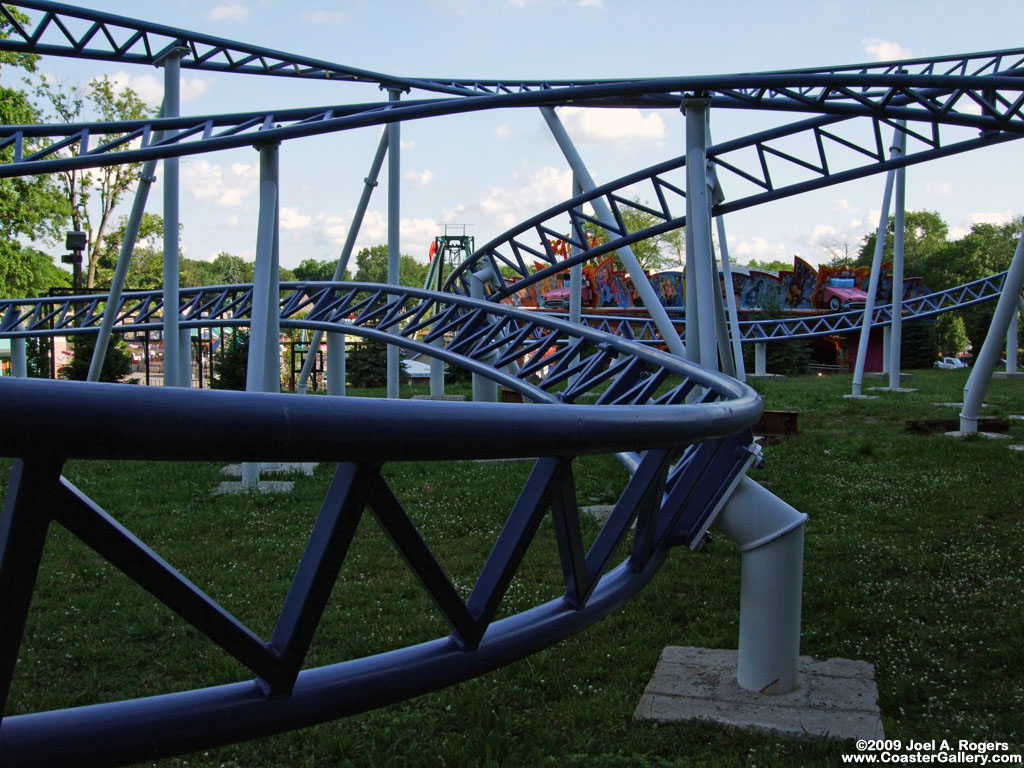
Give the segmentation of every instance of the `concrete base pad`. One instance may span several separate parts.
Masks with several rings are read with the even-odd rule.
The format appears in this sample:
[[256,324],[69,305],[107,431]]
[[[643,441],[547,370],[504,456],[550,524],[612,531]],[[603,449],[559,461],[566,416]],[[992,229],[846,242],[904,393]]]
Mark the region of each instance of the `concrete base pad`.
[[916,388],[894,387],[868,387],[869,391],[904,393],[911,393],[919,390]]
[[946,437],[961,438],[965,438],[973,434],[977,434],[980,438],[1001,440],[1004,439],[1009,439],[1010,435],[1002,433],[981,431],[975,432],[966,432],[957,430],[943,433]]
[[746,373],[746,378],[749,379],[782,380],[786,379],[786,375],[767,373],[762,374],[754,373]]
[[[889,379],[891,375],[887,372],[881,372],[875,371],[873,372],[866,372],[863,374],[864,378],[879,379]],[[901,381],[906,381],[914,379],[914,374],[902,372],[900,372],[899,377]]]
[[[271,481],[261,480],[253,491],[260,494],[277,493],[288,493],[293,489],[294,483],[290,481]],[[241,481],[223,481],[215,488],[212,495],[231,494],[240,494],[249,492],[249,489],[245,488]]]
[[[282,462],[278,463],[260,463],[260,474],[302,474],[308,476],[312,476],[317,463],[313,462]],[[232,477],[242,477],[242,464],[231,464],[222,468],[221,472],[223,476]]]
[[1024,445],[1014,444],[1016,445],[1012,445],[1008,446],[1011,450],[1022,451],[1024,451]]
[[878,695],[873,666],[865,662],[840,659],[817,661],[809,657],[800,657],[800,685],[796,691],[784,695],[770,696],[743,690],[736,681],[738,651],[669,646],[664,649],[653,676],[634,713],[634,719],[667,723],[707,719],[727,725],[764,730],[796,738],[822,736],[835,739],[884,739],[884,732],[877,701]]
[[[941,407],[946,407],[963,408],[963,402],[934,402],[930,405]],[[981,408],[988,408],[992,407],[991,405],[986,403],[982,403]]]
[[1020,379],[1024,379],[1024,371],[1013,371],[1009,372],[1005,371],[997,371],[993,373],[993,377],[997,378]]
[[879,396],[847,394],[848,395],[843,395],[844,399],[865,400],[869,400],[880,399]]

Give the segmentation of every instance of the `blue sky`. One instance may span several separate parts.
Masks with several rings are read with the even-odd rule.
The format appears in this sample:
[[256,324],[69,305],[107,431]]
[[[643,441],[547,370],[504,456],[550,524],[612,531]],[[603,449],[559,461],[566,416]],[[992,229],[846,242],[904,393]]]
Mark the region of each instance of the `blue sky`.
[[[698,3],[632,0],[345,0],[227,0],[223,2],[96,0],[78,5],[395,75],[494,78],[637,77],[752,72],[1024,47],[1024,6],[1017,0],[965,4],[936,0],[917,2],[740,2]],[[479,246],[508,227],[570,196],[570,175],[537,110],[497,111],[406,124],[402,130],[402,251],[425,261],[430,241],[448,224],[466,225]],[[334,259],[341,249],[380,133],[376,128],[288,142],[281,149],[282,265],[294,266],[305,258]],[[733,214],[727,218],[730,253],[737,260],[802,257],[814,262],[828,259],[827,245],[855,244],[877,226],[884,179],[875,177]],[[209,259],[224,250],[252,260],[256,237],[258,155],[250,148],[183,159],[181,210],[183,245],[188,258]],[[1024,163],[1024,141],[910,168],[907,181],[907,208],[939,210],[956,237],[977,221],[1001,221],[1024,210],[1019,179]],[[676,110],[565,112],[563,119],[598,184],[684,153],[683,117]],[[207,114],[277,107],[324,105],[383,98],[373,87],[183,71],[183,114]],[[161,97],[162,70],[49,58],[40,69],[65,82],[84,82],[103,73],[131,86],[154,105]],[[795,119],[791,116],[716,110],[711,121],[718,142]],[[386,192],[381,183],[357,242],[361,247],[386,241]],[[162,212],[158,188],[147,210]]]

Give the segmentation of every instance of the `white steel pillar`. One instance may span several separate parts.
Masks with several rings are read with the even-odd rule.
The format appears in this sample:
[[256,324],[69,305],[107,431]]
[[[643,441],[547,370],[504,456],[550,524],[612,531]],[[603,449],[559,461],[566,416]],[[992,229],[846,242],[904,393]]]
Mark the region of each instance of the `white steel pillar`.
[[[400,283],[400,123],[396,121],[388,124],[387,129],[389,151],[388,156],[388,265],[387,278],[388,284],[396,286]],[[388,344],[387,349],[387,397],[394,399],[399,398],[400,352],[398,345]],[[400,91],[393,89],[389,91],[389,100],[396,103],[400,98]],[[391,301],[397,300],[394,296]]]
[[[278,208],[277,145],[260,146],[260,199],[256,254],[254,274],[246,386],[246,392],[259,392],[278,391],[280,386],[272,387],[269,384],[272,373],[275,382],[279,381],[278,335],[272,335],[272,330],[279,322],[279,270],[275,260],[275,235],[278,227],[277,212]],[[243,487],[255,488],[259,480],[259,463],[243,463]]]
[[[711,237],[710,202],[708,191],[706,157],[706,131],[708,98],[686,98],[683,103],[686,129],[687,207],[687,233],[692,236],[687,239],[687,266],[693,265],[695,273],[686,275],[687,285],[687,346],[692,348],[694,337],[690,333],[690,323],[695,309],[698,320],[696,339],[699,351],[697,358],[702,365],[713,370],[719,370],[719,358],[717,342],[714,293],[718,288]],[[696,300],[696,307],[691,307],[689,301],[692,295]],[[695,282],[694,291],[690,287],[691,281]],[[691,242],[693,253],[691,259]]]
[[1023,230],[1005,279],[990,326],[964,389],[964,402],[960,417],[960,430],[967,433],[976,432],[982,403],[1010,323],[1010,317],[1016,313],[1021,292],[1024,288],[1024,232]]
[[[892,270],[892,320],[891,324],[888,372],[889,372],[889,388],[894,389],[901,387],[900,376],[901,360],[904,263],[905,229],[905,184],[906,168],[896,170],[895,193],[894,248]],[[900,144],[901,152],[905,152],[906,137],[903,133]]]
[[[179,283],[179,158],[174,157],[163,160],[164,181],[163,188],[163,212],[164,226],[163,249],[163,305],[164,386],[189,386],[190,380],[181,369],[181,350],[179,326],[179,308],[180,304]],[[178,117],[180,113],[180,58],[188,53],[188,48],[176,47],[169,50],[160,63],[164,68],[164,90],[163,111],[164,117]]]
[[1011,314],[1010,321],[1007,332],[1006,355],[1006,364],[1005,368],[1007,373],[1015,373],[1017,369],[1018,327],[1018,315],[1016,308]]
[[755,374],[759,376],[764,376],[767,374],[766,367],[766,342],[755,342]]
[[[27,355],[26,342],[25,338],[10,338],[10,354],[11,374],[13,377],[24,378],[28,378],[27,365]],[[42,344],[41,338],[39,343]]]
[[[880,268],[886,237],[888,217],[891,204],[894,179],[896,172],[894,168],[887,173],[879,225],[877,231],[868,291],[860,335],[852,387],[852,397],[861,397],[863,377],[879,279]],[[890,148],[890,160],[902,156],[905,143],[905,135],[899,127],[895,130],[893,144]]]
[[327,382],[327,395],[342,396],[346,394],[346,334],[329,332],[327,336],[327,358],[326,362]]
[[723,507],[713,525],[739,544],[741,553],[741,600],[737,681],[742,688],[768,695],[789,694],[799,686],[798,665],[801,619],[804,525],[807,517],[749,478],[745,476]]

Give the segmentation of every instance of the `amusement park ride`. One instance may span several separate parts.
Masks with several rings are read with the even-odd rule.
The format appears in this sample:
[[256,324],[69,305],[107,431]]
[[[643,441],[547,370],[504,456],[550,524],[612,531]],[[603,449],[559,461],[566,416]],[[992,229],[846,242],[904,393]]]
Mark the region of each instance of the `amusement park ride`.
[[[887,175],[881,222],[887,222],[895,184],[897,233],[901,232],[903,170],[906,166],[1024,137],[1024,50],[760,74],[597,81],[491,81],[395,77],[43,0],[0,5],[9,33],[0,50],[162,67],[166,78],[162,117],[124,122],[0,127],[0,178],[132,162],[146,163],[109,294],[0,301],[0,338],[11,339],[14,376],[1,378],[0,455],[16,458],[0,525],[0,710],[6,705],[48,526],[57,521],[247,668],[254,678],[233,684],[69,709],[4,716],[0,724],[0,763],[7,765],[110,765],[142,760],[298,728],[438,689],[522,658],[602,618],[643,587],[676,545],[696,547],[712,524],[745,545],[738,679],[744,689],[792,691],[797,681],[803,515],[744,476],[759,454],[750,432],[761,412],[761,399],[744,381],[740,344],[845,332],[867,337],[873,326],[891,326],[897,362],[901,322],[978,301],[998,299],[995,318],[965,394],[962,429],[971,430],[1002,341],[1013,326],[1024,280],[1024,247],[1019,245],[1009,272],[954,290],[879,303],[880,245],[861,298],[834,284],[841,310],[772,321],[740,320],[734,292],[718,288],[733,283],[722,216],[746,207],[874,174]],[[264,461],[333,461],[339,463],[272,636],[262,639],[60,475],[64,461],[76,459],[243,461],[252,486]],[[426,289],[398,285],[398,184],[388,186],[390,285],[339,283],[383,161],[397,163],[402,121],[464,112],[539,108],[575,177],[574,196],[477,248],[465,233],[438,238]],[[380,655],[304,669],[306,653],[365,507],[370,508],[452,629],[448,637]],[[530,457],[537,461],[468,599],[462,600],[380,471],[387,461]],[[278,284],[278,144],[375,125],[385,128],[333,282]],[[252,145],[260,152],[260,209],[254,284],[178,289],[176,206],[178,157]],[[595,183],[554,110],[568,103],[580,108],[620,105],[685,112],[686,154],[611,182]],[[379,103],[221,115],[180,116],[177,95],[181,69],[317,81],[377,84],[390,95]],[[94,333],[100,362],[112,332],[163,331],[167,387],[126,387],[97,383],[98,365],[84,383],[25,379],[24,338]],[[346,334],[389,344],[389,399],[303,397],[279,393],[278,339],[284,328],[303,328],[328,337],[328,370],[342,365]],[[195,327],[250,327],[247,392],[189,391],[184,340]],[[498,608],[540,522],[550,511],[555,521],[566,594],[521,613],[498,619]],[[582,314],[582,266],[598,264],[617,252],[650,319],[628,339],[600,330],[609,318]],[[593,545],[584,550],[573,478],[574,456],[613,453],[631,470],[630,480]],[[153,171],[162,162],[168,254],[162,291],[124,291],[124,278]],[[631,252],[632,243],[686,225],[686,275],[679,316],[671,315]],[[399,347],[437,360],[431,394],[443,394],[443,364],[466,367],[480,384],[471,403],[396,400]],[[800,119],[719,145],[709,141],[708,113],[731,108],[762,110]],[[508,306],[515,295],[568,269],[568,319]],[[646,188],[651,225],[629,232],[621,216],[637,188]],[[498,385],[522,393],[523,405],[493,402]],[[860,395],[866,343],[860,344],[852,394]],[[899,236],[890,284],[904,285]],[[586,234],[591,223],[609,234],[600,243]],[[618,566],[610,561],[621,542],[629,556]]]

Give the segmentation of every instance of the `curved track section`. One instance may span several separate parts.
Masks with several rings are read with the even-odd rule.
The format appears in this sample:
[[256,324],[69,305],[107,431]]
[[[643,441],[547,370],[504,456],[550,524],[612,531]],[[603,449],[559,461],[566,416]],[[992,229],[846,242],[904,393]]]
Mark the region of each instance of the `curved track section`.
[[[445,288],[469,294],[469,273],[488,265],[501,281],[492,298],[501,299],[574,264],[592,260],[639,241],[685,226],[686,191],[681,171],[686,166],[684,155],[607,183],[553,207],[520,224],[479,248],[450,275]],[[1024,134],[994,133],[945,143],[939,125],[931,125],[923,132],[908,126],[908,152],[896,159],[889,159],[883,131],[888,121],[870,117],[870,130],[863,133],[864,121],[828,117],[807,120],[707,148],[707,159],[715,164],[719,180],[725,189],[740,190],[740,195],[714,206],[711,213],[716,216],[889,170],[968,151],[982,146],[1021,138]],[[633,208],[651,216],[652,225],[630,232],[625,225],[622,211]],[[615,222],[599,223],[587,210],[588,203],[602,197],[614,215]],[[600,224],[609,238],[594,246],[586,235],[586,227]],[[554,250],[552,240],[565,240],[577,254],[566,259]],[[654,201],[641,204],[631,197]],[[514,274],[514,280],[507,279],[501,272]]]
[[[837,313],[805,315],[778,319],[740,320],[741,342],[747,343],[826,336],[860,331],[863,320],[863,309]],[[999,298],[1007,272],[1001,272],[976,281],[942,291],[903,301],[903,321],[933,316]],[[603,314],[582,314],[581,322],[588,327],[622,336],[646,344],[661,344],[661,336],[654,322],[647,316]],[[876,306],[872,318],[872,327],[883,327],[892,323],[892,305]],[[685,333],[685,320],[675,315],[670,315],[681,336]],[[559,317],[568,317],[563,313],[553,313]]]
[[[308,309],[308,319],[282,322],[382,339],[465,366],[523,393],[533,404],[422,402],[185,390],[0,378],[0,397],[18,405],[0,415],[0,455],[17,456],[0,533],[0,607],[6,622],[0,641],[0,705],[6,700],[49,523],[59,523],[250,670],[256,680],[129,701],[5,717],[0,725],[0,754],[5,764],[24,766],[114,765],[241,740],[332,719],[433,690],[511,662],[584,628],[620,605],[652,578],[673,544],[697,544],[726,495],[752,461],[749,430],[761,412],[756,392],[727,377],[610,335],[497,305],[456,296],[366,284],[305,284],[283,300],[290,313]],[[262,639],[60,475],[63,462],[72,459],[203,461],[327,460],[339,463],[271,639]],[[303,661],[364,509],[370,509],[452,630],[449,637],[392,652],[303,671]],[[467,598],[459,594],[380,470],[385,462],[539,456]],[[586,550],[580,528],[571,461],[576,455],[638,451],[643,457],[598,536]],[[519,614],[500,618],[501,601],[541,522],[549,512],[554,517],[565,595]],[[248,287],[193,293],[193,323],[246,324]],[[146,297],[135,295],[119,321],[119,330],[142,329],[151,323]],[[621,565],[611,566],[617,550],[628,553]]]

